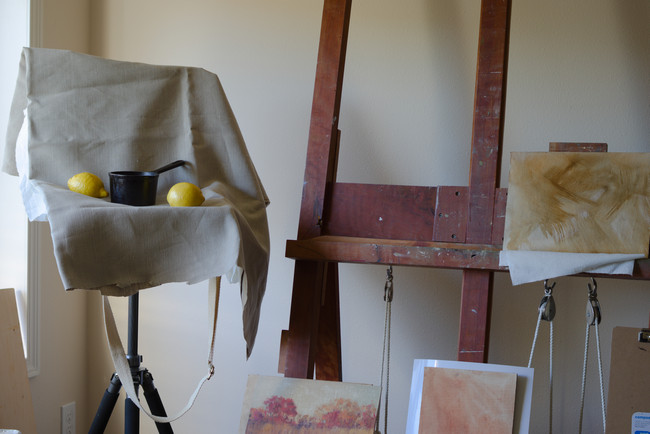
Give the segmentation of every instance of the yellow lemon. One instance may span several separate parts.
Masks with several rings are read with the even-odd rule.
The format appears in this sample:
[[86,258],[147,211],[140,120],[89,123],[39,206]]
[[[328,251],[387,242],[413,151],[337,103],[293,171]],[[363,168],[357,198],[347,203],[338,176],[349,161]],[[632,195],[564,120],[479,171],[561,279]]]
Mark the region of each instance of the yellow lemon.
[[88,172],[82,172],[71,177],[67,182],[68,188],[72,191],[96,198],[108,197],[108,193],[105,189],[102,180],[97,176]]
[[167,195],[167,201],[172,206],[198,206],[202,204],[205,199],[199,187],[191,183],[185,182],[180,182],[171,187]]

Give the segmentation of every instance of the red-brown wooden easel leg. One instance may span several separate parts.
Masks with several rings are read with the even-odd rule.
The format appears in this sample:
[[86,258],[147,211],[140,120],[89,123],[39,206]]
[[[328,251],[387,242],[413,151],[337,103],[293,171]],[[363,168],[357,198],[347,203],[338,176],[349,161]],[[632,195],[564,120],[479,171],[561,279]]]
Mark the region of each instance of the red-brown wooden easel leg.
[[342,368],[341,345],[339,292],[338,277],[338,263],[326,263],[326,274],[325,291],[322,297],[319,320],[317,349],[315,361],[316,378],[320,380],[337,381],[342,381]]
[[[327,212],[328,185],[335,182],[338,145],[338,124],[345,58],[351,8],[351,0],[325,0],[324,3],[308,143],[307,155],[298,231],[298,240],[323,235],[324,216]],[[289,330],[283,333],[280,360],[280,369],[287,377],[302,378],[313,378],[315,362],[318,378],[341,379],[340,332],[338,308],[338,273],[336,265],[323,262],[298,260],[295,265],[294,280]]]
[[471,270],[463,271],[460,325],[459,337],[458,360],[462,361],[483,363],[487,362],[487,351],[489,344],[489,331],[493,278],[493,272]]
[[295,264],[289,330],[285,332],[282,340],[281,357],[281,369],[286,377],[299,378],[313,378],[320,308],[320,296],[324,279],[325,262],[296,260]]
[[[470,197],[469,203],[466,242],[471,243],[487,244],[491,242],[494,217],[494,206],[499,177],[504,114],[510,10],[510,0],[482,0],[479,34],[479,41],[472,135],[469,193]],[[463,272],[462,304],[461,309],[458,356],[459,361],[487,362],[489,326],[493,280],[492,271],[468,270]]]
[[338,279],[338,264],[322,262],[297,260],[295,266],[293,291],[290,318],[289,330],[284,332],[281,353],[280,370],[286,377],[299,378],[314,378],[314,370],[318,380],[342,381]]

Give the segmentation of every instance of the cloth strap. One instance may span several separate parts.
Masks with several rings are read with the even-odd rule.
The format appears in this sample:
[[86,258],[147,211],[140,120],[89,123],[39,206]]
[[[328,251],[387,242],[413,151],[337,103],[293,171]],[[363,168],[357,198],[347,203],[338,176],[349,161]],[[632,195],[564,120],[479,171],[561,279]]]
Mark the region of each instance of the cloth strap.
[[152,414],[142,406],[135,388],[133,381],[123,381],[123,379],[128,379],[132,378],[130,367],[117,328],[113,313],[110,304],[108,296],[103,296],[103,304],[105,327],[112,360],[116,371],[126,392],[127,395],[135,405],[149,417],[157,423],[169,423],[178,419],[190,410],[194,403],[204,383],[212,377],[214,373],[214,368],[213,361],[219,298],[221,277],[217,277],[209,279],[209,288],[208,295],[211,324],[212,328],[211,333],[210,346],[208,356],[208,363],[209,371],[204,377],[200,379],[198,385],[185,406],[177,414],[170,416],[157,416]]

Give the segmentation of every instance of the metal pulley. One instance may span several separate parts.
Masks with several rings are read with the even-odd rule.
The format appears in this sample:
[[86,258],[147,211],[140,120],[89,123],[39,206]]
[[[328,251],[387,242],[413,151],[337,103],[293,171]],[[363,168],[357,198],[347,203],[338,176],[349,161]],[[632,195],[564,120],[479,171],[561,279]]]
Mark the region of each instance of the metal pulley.
[[601,319],[601,311],[599,302],[597,296],[597,285],[596,281],[592,277],[593,288],[591,283],[588,283],[588,299],[586,309],[586,317],[587,325],[596,325],[600,323]]
[[547,279],[544,283],[545,294],[540,302],[539,311],[541,315],[541,319],[547,321],[553,321],[556,311],[555,302],[552,295],[552,291],[555,286],[556,282],[554,282],[549,288]]
[[386,281],[384,291],[384,301],[391,302],[392,302],[393,296],[393,281],[392,266],[387,267],[386,275]]

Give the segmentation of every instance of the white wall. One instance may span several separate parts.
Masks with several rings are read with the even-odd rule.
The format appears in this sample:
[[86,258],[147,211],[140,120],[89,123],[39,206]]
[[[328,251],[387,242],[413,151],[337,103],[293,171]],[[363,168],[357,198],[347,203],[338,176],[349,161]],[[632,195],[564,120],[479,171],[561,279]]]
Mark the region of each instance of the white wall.
[[[256,347],[250,360],[245,361],[237,286],[223,289],[219,321],[217,376],[206,385],[192,411],[174,425],[177,432],[236,433],[247,375],[276,373],[280,331],[288,326],[293,263],[284,257],[284,240],[295,238],[304,165],[322,4],[321,0],[247,1],[95,0],[90,3],[90,52],[115,59],[206,67],[220,76],[271,202],[269,210],[272,250],[269,280]],[[467,184],[478,23],[478,1],[406,0],[356,0],[353,9],[340,126],[343,131],[339,175],[341,181],[430,185],[463,185]],[[573,2],[514,0],[504,151],[544,151],[550,141],[607,141],[611,151],[650,152],[650,82],[650,4],[645,0],[577,0]],[[413,358],[455,359],[460,299],[460,272],[396,267],[391,367],[390,432],[402,432],[405,425]],[[207,334],[205,285],[173,285],[141,292],[141,351],[170,413],[180,408],[204,370]],[[341,265],[341,289],[344,381],[379,383],[383,321],[383,266]],[[554,425],[557,432],[576,431],[584,334],[585,278],[559,278],[555,293],[559,311],[556,320]],[[495,277],[490,363],[526,365],[542,290],[541,283],[513,288],[506,273]],[[648,283],[600,279],[599,292],[603,313],[601,340],[607,377],[612,327],[647,325],[650,300]],[[110,374],[99,318],[99,297],[88,297],[88,407],[91,414]],[[545,432],[548,407],[546,378],[547,338],[543,329],[537,353],[534,410],[531,432]],[[595,361],[591,360],[584,432],[597,432],[600,422]],[[59,402],[45,392],[45,385],[31,382],[43,394],[39,427],[46,426]],[[61,45],[71,44],[66,28],[71,21],[63,16],[46,28],[60,34]],[[69,313],[72,298],[54,286],[50,300]],[[41,367],[52,366],[69,376],[77,373],[74,367],[43,361]],[[67,331],[54,328],[55,320],[44,318],[51,339]],[[125,324],[125,300],[117,300],[118,321]],[[110,432],[119,432],[121,421],[117,413]],[[143,432],[156,432],[153,424],[143,420]],[[43,281],[56,281],[56,273],[51,269]],[[507,157],[503,169],[503,186],[507,184]]]
[[[58,433],[60,429],[60,407],[70,402],[76,402],[77,428],[88,425],[87,416],[90,411],[88,406],[87,361],[87,294],[81,291],[65,292],[57,272],[49,230],[46,223],[38,223],[37,236],[40,244],[38,279],[41,291],[40,346],[40,374],[30,380],[30,384],[38,433]],[[88,6],[84,0],[62,0],[55,3],[43,1],[41,6],[43,19],[41,33],[43,48],[64,48],[83,52],[88,51],[89,41]],[[77,432],[84,432],[84,428]]]

